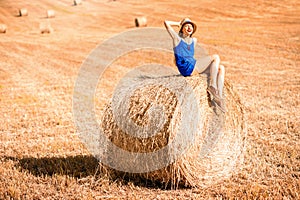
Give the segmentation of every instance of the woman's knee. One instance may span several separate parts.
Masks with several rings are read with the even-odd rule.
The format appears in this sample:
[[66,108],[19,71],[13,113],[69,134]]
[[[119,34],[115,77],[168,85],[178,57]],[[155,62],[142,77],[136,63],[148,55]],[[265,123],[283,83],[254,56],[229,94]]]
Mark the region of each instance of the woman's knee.
[[215,54],[213,54],[212,57],[213,61],[219,63],[220,62],[220,58],[219,55]]

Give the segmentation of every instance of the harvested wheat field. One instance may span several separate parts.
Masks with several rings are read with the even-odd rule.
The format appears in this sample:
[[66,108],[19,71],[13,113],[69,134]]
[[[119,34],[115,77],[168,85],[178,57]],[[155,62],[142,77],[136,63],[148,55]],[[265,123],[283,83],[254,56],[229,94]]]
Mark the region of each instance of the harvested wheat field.
[[[159,1],[107,0],[100,1],[86,0],[75,6],[72,0],[49,1],[51,0],[27,1],[0,1],[0,24],[6,24],[6,34],[0,34],[0,161],[0,199],[300,199],[300,193],[300,44],[300,2],[295,0],[270,1],[214,0]],[[148,27],[164,28],[163,23],[165,19],[178,21],[185,17],[193,19],[199,27],[194,35],[210,54],[219,54],[226,71],[226,103],[228,111],[225,115],[225,129],[220,147],[215,151],[217,156],[223,152],[223,144],[231,144],[235,140],[240,141],[237,149],[229,145],[229,150],[236,159],[233,167],[227,168],[229,173],[222,172],[225,166],[230,166],[227,161],[222,167],[210,163],[212,173],[201,180],[201,169],[207,167],[206,163],[200,162],[190,153],[176,163],[162,170],[147,174],[129,175],[125,173],[110,173],[112,169],[99,165],[98,161],[78,137],[73,114],[73,95],[75,84],[83,62],[97,45],[122,32],[144,28],[135,26],[135,18],[146,17]],[[172,92],[152,83],[147,86],[136,91],[130,100],[129,116],[138,124],[142,125],[150,119],[140,114],[149,108],[140,102],[150,101],[144,95],[149,95],[163,104],[168,108],[166,130],[156,136],[155,145],[146,139],[123,138],[122,132],[117,129],[113,119],[110,100],[117,82],[126,73],[135,67],[152,62],[174,67],[172,56],[169,52],[155,52],[138,50],[114,60],[113,68],[105,73],[95,92],[97,119],[105,129],[107,136],[119,146],[130,151],[146,152],[160,148],[175,136],[171,130],[175,130],[179,117],[168,117],[177,114],[177,101]],[[205,103],[203,88],[198,88],[198,84],[205,85],[205,77],[195,75],[186,79],[191,84],[194,91],[198,91],[203,94],[195,97],[206,106],[200,108],[207,113],[214,114],[213,107]],[[55,18],[48,18],[45,14],[48,10],[54,10]],[[20,17],[19,10],[24,8],[28,11],[28,15]],[[49,34],[41,34],[44,26],[51,27]],[[199,140],[205,145],[210,145],[214,140],[213,136],[206,144],[200,136]],[[124,44],[120,42],[114,46],[116,51]],[[202,128],[208,127],[210,123],[204,123]],[[141,144],[145,144],[145,149],[141,148]]]

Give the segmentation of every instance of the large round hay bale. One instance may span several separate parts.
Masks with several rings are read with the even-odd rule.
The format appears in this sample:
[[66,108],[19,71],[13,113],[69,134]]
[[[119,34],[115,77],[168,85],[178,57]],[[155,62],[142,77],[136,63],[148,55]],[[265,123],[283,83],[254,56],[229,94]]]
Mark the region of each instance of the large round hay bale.
[[7,29],[7,26],[4,24],[0,24],[0,33],[6,33]]
[[55,16],[55,11],[53,10],[47,10],[47,18],[54,18]]
[[82,4],[82,1],[80,0],[74,0],[74,6],[76,6]]
[[147,18],[145,17],[139,17],[135,18],[135,26],[138,27],[146,27],[147,25]]
[[28,10],[26,8],[23,8],[19,9],[19,16],[28,16]]
[[[244,108],[238,96],[231,85],[225,81],[224,93],[227,112],[223,113],[210,101],[206,91],[207,85],[207,76],[203,75],[194,75],[185,79],[192,89],[195,96],[195,101],[198,106],[198,110],[200,118],[195,118],[195,123],[197,123],[197,133],[192,145],[177,160],[162,168],[144,173],[130,174],[134,176],[140,176],[149,180],[158,181],[164,184],[174,187],[181,185],[196,187],[205,187],[229,177],[239,168],[243,161],[243,155],[246,132],[246,122],[244,116]],[[149,113],[152,107],[156,105],[161,105],[164,109],[165,122],[155,136],[142,138],[138,137],[133,137],[131,133],[126,133],[118,124],[114,115],[112,103],[107,104],[102,116],[101,122],[101,126],[107,136],[114,145],[129,152],[146,153],[158,151],[172,142],[179,129],[184,128],[184,130],[191,128],[190,124],[183,124],[182,119],[182,110],[187,108],[182,108],[182,101],[188,101],[185,96],[180,96],[186,88],[183,85],[182,88],[178,87],[176,94],[164,85],[176,85],[180,77],[159,77],[161,78],[144,77],[138,82],[132,81],[127,87],[138,87],[129,98],[129,105],[128,118],[138,126],[142,127],[149,125]],[[106,149],[105,151],[109,157],[114,155],[114,149]],[[108,172],[113,174],[120,172],[106,166]],[[128,165],[127,160],[119,159],[119,165]],[[121,102],[118,106],[122,109],[126,109]],[[191,114],[196,110],[190,110]],[[143,84],[142,88],[137,86]],[[173,150],[170,149],[170,156]]]
[[54,31],[50,23],[40,23],[40,33],[43,34],[49,34],[53,32]]

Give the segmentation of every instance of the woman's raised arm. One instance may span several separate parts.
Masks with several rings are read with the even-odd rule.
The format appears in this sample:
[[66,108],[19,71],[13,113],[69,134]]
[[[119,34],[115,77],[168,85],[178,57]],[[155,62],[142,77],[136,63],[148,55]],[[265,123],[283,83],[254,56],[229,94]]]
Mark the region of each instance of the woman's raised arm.
[[177,46],[178,42],[179,44],[180,38],[178,34],[173,28],[172,26],[176,26],[180,27],[180,22],[170,21],[165,20],[164,23],[165,26],[168,32],[172,38],[173,40],[174,46]]

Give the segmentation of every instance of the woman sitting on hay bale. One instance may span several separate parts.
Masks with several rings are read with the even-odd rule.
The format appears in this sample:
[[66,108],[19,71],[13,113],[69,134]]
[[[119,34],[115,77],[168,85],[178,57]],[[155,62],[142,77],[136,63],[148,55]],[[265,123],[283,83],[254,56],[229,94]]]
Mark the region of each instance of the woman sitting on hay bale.
[[[224,113],[226,111],[222,94],[223,92],[225,69],[223,65],[220,65],[220,59],[218,55],[211,56],[209,65],[201,65],[200,62],[197,62],[194,57],[194,50],[198,39],[191,37],[195,32],[197,28],[196,24],[189,19],[186,18],[179,22],[169,21],[164,22],[166,28],[173,40],[173,47],[176,65],[181,75],[186,76],[190,76],[195,68],[198,73],[203,73],[209,66],[210,70],[210,85],[207,89],[210,95],[210,98],[213,99],[216,104]],[[175,32],[172,26],[176,26],[180,27],[179,33]]]

